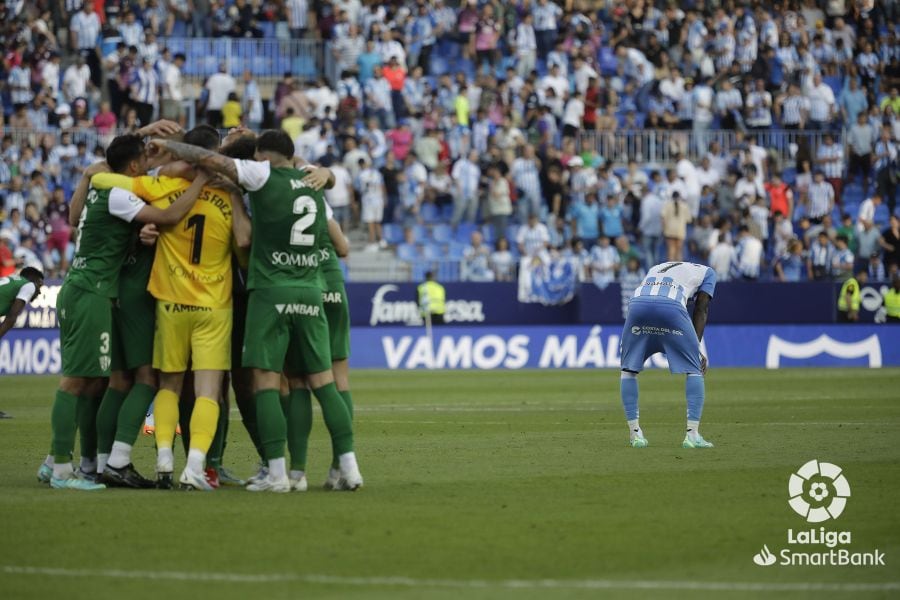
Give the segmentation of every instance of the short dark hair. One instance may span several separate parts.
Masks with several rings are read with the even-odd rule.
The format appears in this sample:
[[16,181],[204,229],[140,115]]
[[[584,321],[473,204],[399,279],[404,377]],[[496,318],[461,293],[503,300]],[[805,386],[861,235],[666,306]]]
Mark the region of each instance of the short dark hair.
[[253,136],[245,135],[239,137],[231,142],[226,146],[220,149],[220,153],[230,158],[242,160],[251,160],[254,158],[256,149],[256,138]]
[[280,155],[287,159],[293,158],[294,152],[294,144],[288,133],[282,130],[267,130],[261,134],[257,140],[257,151],[262,152],[272,152]]
[[220,143],[220,139],[218,131],[212,126],[205,124],[201,124],[190,130],[185,134],[182,141],[187,144],[200,147],[209,150],[217,150]]
[[109,165],[113,172],[122,173],[131,161],[136,160],[142,155],[145,149],[143,139],[138,134],[128,134],[115,137],[106,150],[106,157]]
[[843,234],[840,234],[836,236],[836,241],[841,241],[848,244],[849,240],[847,236]]
[[31,267],[25,267],[20,271],[20,276],[34,283],[38,281],[42,281],[44,277],[43,273],[39,270],[35,268]]

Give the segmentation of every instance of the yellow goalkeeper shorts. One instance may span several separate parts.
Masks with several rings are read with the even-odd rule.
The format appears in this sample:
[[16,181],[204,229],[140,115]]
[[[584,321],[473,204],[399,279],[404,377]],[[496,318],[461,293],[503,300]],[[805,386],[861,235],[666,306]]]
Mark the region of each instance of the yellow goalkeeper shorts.
[[158,301],[154,344],[153,367],[163,372],[172,373],[185,372],[191,364],[191,370],[231,370],[231,360],[232,308],[213,308]]

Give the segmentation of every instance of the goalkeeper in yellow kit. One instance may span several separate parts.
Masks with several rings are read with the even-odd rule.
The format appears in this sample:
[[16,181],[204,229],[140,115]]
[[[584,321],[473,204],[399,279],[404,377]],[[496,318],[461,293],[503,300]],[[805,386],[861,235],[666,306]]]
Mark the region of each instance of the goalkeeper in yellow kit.
[[[175,226],[161,228],[148,289],[157,300],[153,360],[153,366],[160,371],[160,388],[154,401],[155,432],[157,448],[157,488],[172,488],[174,464],[173,444],[179,417],[178,402],[185,373],[190,365],[193,371],[196,400],[190,422],[191,436],[187,464],[179,479],[182,487],[211,491],[204,469],[204,462],[217,427],[224,374],[231,366],[232,300],[232,245],[247,246],[250,241],[250,223],[239,196],[233,198],[230,190],[213,182],[205,186],[192,210]],[[116,187],[124,187],[153,204],[168,202],[174,191],[186,189],[190,182],[184,179],[168,177],[143,177],[115,183]],[[211,127],[201,125],[185,134],[184,143],[214,150],[219,146],[219,134]]]

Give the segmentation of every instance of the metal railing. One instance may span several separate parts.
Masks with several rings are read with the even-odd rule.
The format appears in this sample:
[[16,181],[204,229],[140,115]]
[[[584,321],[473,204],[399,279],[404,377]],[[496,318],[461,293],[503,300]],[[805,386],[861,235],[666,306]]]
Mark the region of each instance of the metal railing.
[[[577,140],[580,151],[594,151],[615,165],[624,165],[631,157],[643,164],[673,164],[678,153],[685,153],[690,160],[699,161],[708,151],[713,141],[717,142],[726,153],[738,143],[737,132],[733,130],[709,130],[702,132],[686,130],[643,129],[645,130],[595,131],[582,132]],[[768,150],[774,152],[783,165],[791,162],[799,148],[805,144],[814,152],[822,141],[825,131],[770,130],[753,130],[749,135],[755,136],[757,143]],[[841,143],[843,136],[841,132],[829,132],[834,135],[837,142]]]
[[247,69],[257,78],[280,78],[287,72],[304,79],[313,79],[324,74],[325,54],[322,43],[313,39],[241,38],[191,38],[169,37],[160,40],[160,47],[170,48],[172,54],[183,53],[186,59],[182,75],[192,83],[199,83],[219,70],[219,65],[225,65],[226,71],[237,78]]

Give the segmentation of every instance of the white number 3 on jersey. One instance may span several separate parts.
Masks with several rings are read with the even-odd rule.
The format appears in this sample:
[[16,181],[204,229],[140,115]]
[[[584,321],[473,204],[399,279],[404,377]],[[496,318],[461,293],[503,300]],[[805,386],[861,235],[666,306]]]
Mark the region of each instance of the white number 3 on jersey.
[[314,199],[309,196],[301,196],[295,199],[293,206],[293,213],[297,215],[304,215],[292,225],[290,244],[297,246],[312,246],[315,242],[315,236],[304,232],[314,225],[317,212],[317,207]]

